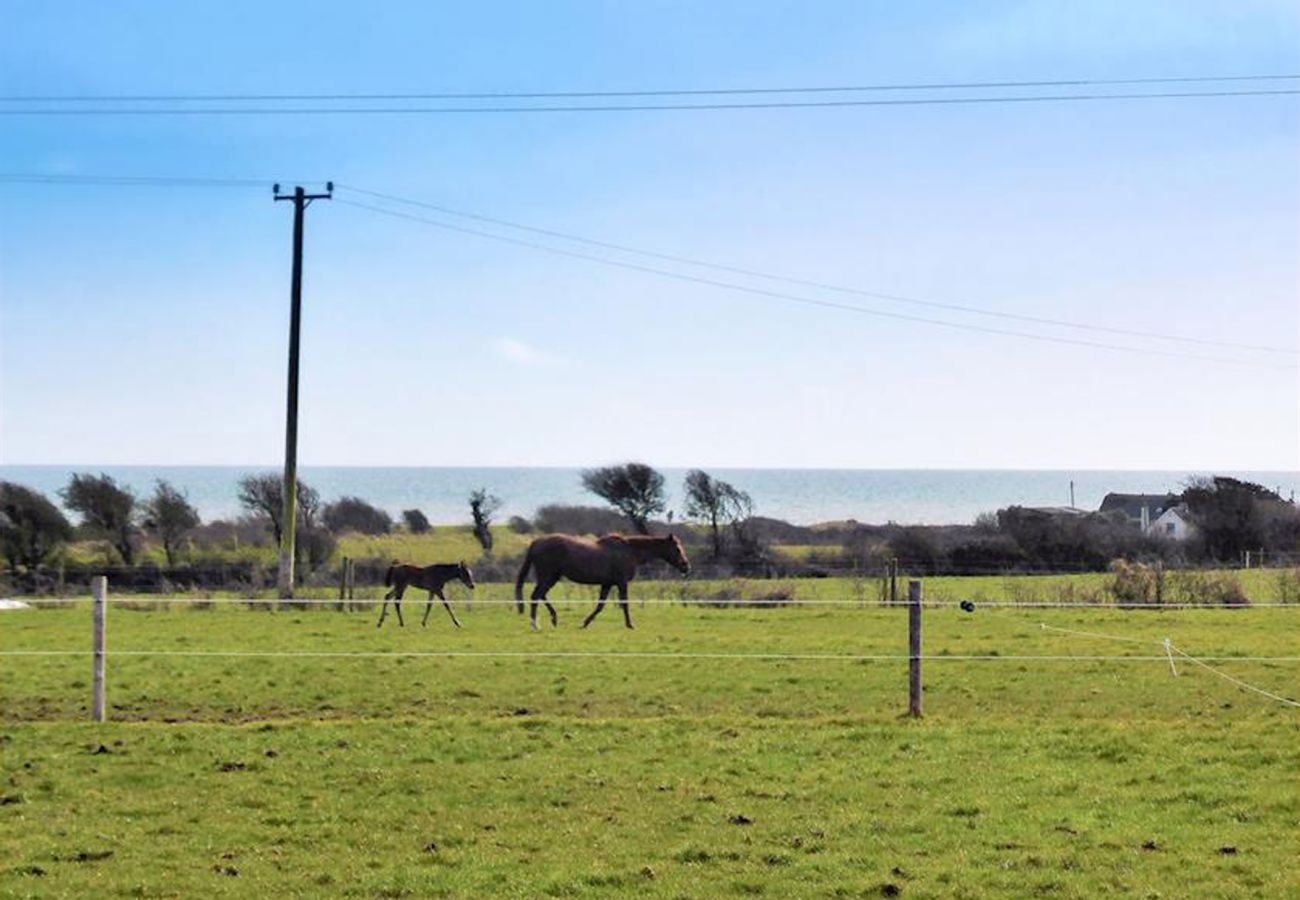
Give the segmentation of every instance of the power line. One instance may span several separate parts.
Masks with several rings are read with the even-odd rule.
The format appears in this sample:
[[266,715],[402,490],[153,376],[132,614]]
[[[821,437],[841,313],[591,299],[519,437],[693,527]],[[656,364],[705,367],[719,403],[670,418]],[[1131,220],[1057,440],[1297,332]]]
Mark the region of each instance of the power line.
[[499,218],[466,212],[435,204],[357,187],[339,184],[340,189],[384,200],[427,209],[445,214],[635,255],[794,285],[920,306],[1050,326],[1200,345],[1294,355],[1300,354],[1297,349],[1222,341],[1141,330],[1089,324],[1007,312],[844,286],[825,282],[780,275],[753,269],[716,263],[692,257],[652,251],[555,230],[527,225]]
[[312,179],[244,179],[193,177],[70,175],[34,173],[0,173],[0,183],[6,183],[93,186],[219,187],[256,187],[267,188],[276,181],[312,181]]
[[1268,364],[1189,354],[1167,350],[1141,348],[1075,338],[1045,335],[950,321],[870,308],[829,300],[807,297],[692,275],[644,265],[592,255],[489,232],[358,202],[336,198],[335,202],[392,217],[421,223],[444,229],[599,264],[767,298],[873,316],[980,333],[1014,337],[1036,341],[1199,361],[1270,368],[1295,369],[1293,365]]
[[825,86],[787,86],[752,88],[710,88],[631,90],[457,92],[323,93],[257,93],[70,95],[0,95],[0,102],[244,102],[472,100],[731,96],[845,93],[1063,87],[1223,83],[1300,80],[1298,74],[1263,74],[1257,75],[1006,81],[890,83],[878,84]]
[[[630,254],[771,281],[912,305],[1048,326],[1211,347],[1300,356],[1300,351],[1292,348],[1234,342],[1034,316],[859,288],[719,263],[683,255],[664,253],[452,208],[429,202],[340,183],[338,189],[382,200],[430,210],[443,214]],[[26,184],[185,187],[267,187],[274,179],[148,176],[65,175],[41,173],[0,173],[0,184]],[[575,256],[562,249],[528,242],[515,242],[535,249]],[[1050,340],[1054,338],[992,329],[994,333]],[[1134,352],[1152,352],[1133,348],[1082,342],[1087,346],[1097,346]],[[504,236],[466,229],[469,234],[500,240],[510,240]],[[578,257],[616,266],[616,261],[577,254]],[[362,204],[347,204],[393,215],[398,213]],[[889,316],[888,312],[845,306],[851,310]],[[451,224],[428,220],[428,224],[455,229]],[[651,272],[677,277],[687,277],[648,268]],[[953,327],[963,327],[961,323],[935,322]],[[281,181],[313,181],[309,179],[277,179]],[[1193,356],[1220,362],[1236,361]],[[917,319],[927,323],[935,320]]]
[[1251,90],[1023,95],[873,99],[857,99],[695,103],[689,104],[628,104],[518,105],[403,107],[350,106],[344,107],[153,107],[85,107],[67,108],[49,107],[0,109],[0,116],[70,117],[75,116],[169,116],[351,115],[505,114],[524,113],[598,113],[656,111],[693,111],[916,106],[950,106],[1067,102],[1097,102],[1119,100],[1257,97],[1300,94],[1300,88]]

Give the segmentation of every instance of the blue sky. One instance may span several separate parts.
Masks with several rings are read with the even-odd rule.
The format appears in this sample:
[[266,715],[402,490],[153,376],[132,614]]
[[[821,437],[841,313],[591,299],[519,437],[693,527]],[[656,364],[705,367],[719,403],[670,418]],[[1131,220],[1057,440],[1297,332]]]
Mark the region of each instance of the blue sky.
[[[837,284],[1026,315],[1294,349],[1300,338],[1300,100],[1293,96],[994,106],[419,117],[4,118],[0,172],[331,180],[614,242]],[[661,465],[1012,468],[1300,469],[1300,398],[1294,357],[1081,333],[859,298],[851,302],[883,311],[1230,359],[1238,364],[1041,342],[804,306],[621,270],[376,215],[341,203],[317,203],[308,212],[300,459],[306,464],[573,465],[638,457]],[[456,8],[430,4],[4,4],[0,78],[3,94],[593,90],[1298,73],[1300,17],[1293,3],[1179,3],[479,3]],[[0,185],[0,463],[276,463],[282,451],[290,209],[263,189]]]

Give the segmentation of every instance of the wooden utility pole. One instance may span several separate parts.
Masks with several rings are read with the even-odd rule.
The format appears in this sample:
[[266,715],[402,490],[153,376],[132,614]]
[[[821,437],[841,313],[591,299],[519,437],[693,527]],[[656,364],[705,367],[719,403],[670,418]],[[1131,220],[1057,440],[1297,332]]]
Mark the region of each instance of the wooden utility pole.
[[279,596],[283,599],[293,598],[295,579],[294,569],[295,561],[297,493],[297,435],[303,239],[304,213],[311,201],[318,199],[332,199],[333,183],[328,181],[324,194],[307,194],[301,186],[295,187],[293,194],[280,194],[280,185],[274,185],[274,201],[293,201],[294,212],[291,287],[291,308],[283,497],[283,512],[279,572]]

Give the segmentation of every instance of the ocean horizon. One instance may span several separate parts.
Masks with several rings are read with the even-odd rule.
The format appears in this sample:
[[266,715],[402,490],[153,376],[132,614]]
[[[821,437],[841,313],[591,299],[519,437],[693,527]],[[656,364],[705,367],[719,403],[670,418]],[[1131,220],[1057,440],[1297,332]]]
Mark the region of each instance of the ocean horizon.
[[[1072,481],[1075,507],[1096,510],[1107,492],[1148,493],[1178,492],[1193,476],[1224,475],[1256,482],[1291,499],[1300,488],[1300,473],[1277,471],[1174,470],[1162,471],[1120,470],[775,469],[715,468],[707,471],[752,495],[755,514],[805,525],[850,519],[862,522],[930,525],[971,523],[979,514],[1010,506],[1070,506]],[[600,505],[603,501],[581,488],[581,467],[421,467],[301,466],[299,478],[318,491],[325,503],[346,495],[357,496],[397,517],[405,509],[418,508],[435,524],[462,524],[469,521],[468,492],[483,487],[503,500],[499,521],[514,515],[531,517],[539,507],[550,503]],[[58,492],[75,472],[106,473],[143,497],[152,491],[156,479],[166,480],[185,492],[205,522],[242,515],[236,496],[238,478],[250,473],[276,471],[273,467],[241,466],[100,465],[0,465],[0,478],[39,490],[58,504]],[[682,481],[688,468],[662,467],[674,519],[682,516]]]

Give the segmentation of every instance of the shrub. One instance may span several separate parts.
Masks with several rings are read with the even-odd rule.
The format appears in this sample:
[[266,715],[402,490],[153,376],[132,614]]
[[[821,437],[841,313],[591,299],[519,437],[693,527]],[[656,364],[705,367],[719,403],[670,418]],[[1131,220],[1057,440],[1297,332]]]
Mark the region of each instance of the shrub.
[[563,533],[579,535],[590,534],[602,535],[613,532],[623,532],[626,528],[626,520],[618,513],[597,507],[558,505],[547,505],[540,508],[536,515],[536,524],[538,529],[544,532]]
[[514,532],[518,534],[527,534],[533,531],[533,523],[523,516],[514,515],[509,518],[507,523],[509,528]]
[[386,512],[355,496],[345,496],[323,508],[323,519],[325,527],[331,532],[340,533],[348,531],[371,535],[387,534],[392,529],[392,520]]
[[402,512],[402,517],[405,525],[408,531],[413,534],[423,534],[429,532],[431,528],[430,522],[422,511],[418,509],[409,509]]
[[1133,563],[1123,559],[1117,559],[1110,564],[1109,569],[1113,576],[1110,586],[1110,591],[1117,603],[1126,604],[1148,604],[1156,602],[1157,594],[1157,576],[1153,567],[1139,563]]
[[1278,598],[1281,603],[1291,604],[1300,602],[1300,568],[1286,568],[1278,571],[1276,578]]
[[8,482],[0,482],[0,543],[3,547],[3,554],[11,566],[34,567],[43,563],[64,543],[72,537],[72,526],[56,506],[39,492],[26,487]]
[[1230,572],[1219,572],[1199,570],[1183,570],[1170,573],[1168,595],[1169,601],[1173,603],[1233,606],[1248,606],[1250,602],[1236,575]]
[[889,545],[903,569],[920,573],[933,573],[940,567],[941,553],[937,542],[927,529],[919,527],[907,527],[889,541]]

